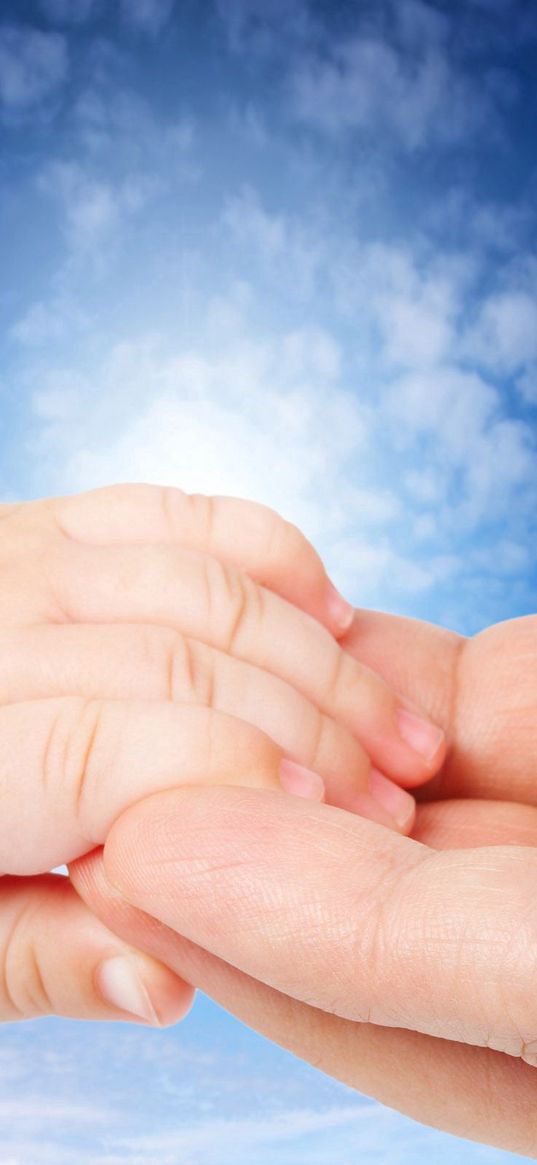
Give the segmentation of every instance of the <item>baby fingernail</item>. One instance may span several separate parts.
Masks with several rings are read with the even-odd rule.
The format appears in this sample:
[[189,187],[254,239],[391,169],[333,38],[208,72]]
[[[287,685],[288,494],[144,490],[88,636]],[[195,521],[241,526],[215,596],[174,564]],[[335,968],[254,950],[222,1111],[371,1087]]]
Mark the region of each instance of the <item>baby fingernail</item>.
[[131,960],[123,956],[116,956],[103,961],[96,972],[96,984],[105,1001],[114,1007],[127,1012],[156,1026],[160,1026],[160,1022],[146,990]]
[[315,772],[284,757],[280,764],[280,781],[285,790],[293,795],[322,802],[325,794],[325,787],[323,779]]
[[396,712],[396,718],[400,734],[408,745],[428,762],[432,762],[444,738],[444,733],[442,729],[425,718],[407,708],[400,706]]
[[334,629],[338,634],[342,634],[350,629],[354,618],[354,606],[342,597],[339,591],[329,582],[325,604],[326,609]]
[[393,819],[400,828],[406,827],[415,813],[416,802],[413,796],[384,776],[375,769],[371,769],[369,777],[369,792],[376,802],[380,804]]

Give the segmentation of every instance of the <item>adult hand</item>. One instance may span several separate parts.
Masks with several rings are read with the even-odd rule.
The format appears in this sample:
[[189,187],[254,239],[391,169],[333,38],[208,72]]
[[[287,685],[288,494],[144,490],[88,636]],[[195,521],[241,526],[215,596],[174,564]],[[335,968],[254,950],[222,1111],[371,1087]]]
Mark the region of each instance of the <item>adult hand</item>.
[[[150,793],[188,781],[251,785],[279,791],[283,757],[319,771],[309,775],[286,766],[292,790],[308,779],[319,797],[325,783],[327,799],[376,817],[399,829],[408,829],[414,814],[413,798],[378,775],[369,786],[370,753],[385,770],[412,784],[426,778],[442,758],[441,733],[432,726],[417,724],[418,745],[431,733],[436,756],[420,756],[399,731],[415,721],[385,682],[341,651],[331,634],[347,618],[316,553],[298,531],[266,508],[237,500],[189,497],[178,490],[128,484],[74,496],[0,507],[0,873],[0,939],[0,1019],[25,1018],[50,1011],[85,1018],[125,1018],[125,1010],[166,1023],[189,1007],[191,995],[167,969],[128,949],[90,915],[67,881],[46,872],[102,844],[114,819],[134,801]],[[404,803],[398,825],[373,797],[368,788]]]
[[169,791],[137,804],[115,823],[103,850],[70,867],[79,893],[111,928],[156,955],[246,1023],[338,1079],[423,1122],[455,1134],[537,1157],[537,1000],[534,981],[537,940],[537,784],[534,777],[537,736],[537,618],[526,618],[499,625],[470,640],[409,620],[359,611],[344,645],[450,728],[450,749],[442,773],[421,791],[413,837],[402,837],[334,807],[275,797],[269,792],[225,788]]

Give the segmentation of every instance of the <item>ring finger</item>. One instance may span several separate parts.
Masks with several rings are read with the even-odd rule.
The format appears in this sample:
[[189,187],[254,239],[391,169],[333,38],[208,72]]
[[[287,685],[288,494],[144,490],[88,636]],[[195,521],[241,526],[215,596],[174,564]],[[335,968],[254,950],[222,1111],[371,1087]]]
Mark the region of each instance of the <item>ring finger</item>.
[[413,819],[415,804],[409,793],[373,775],[375,791],[384,792],[384,816],[378,796],[373,806],[368,803],[370,760],[350,731],[325,714],[289,684],[274,675],[163,626],[133,624],[68,624],[12,628],[0,632],[0,705],[61,696],[74,696],[112,700],[150,700],[210,708],[251,723],[272,738],[292,760],[318,773],[325,781],[327,801],[371,817],[373,808],[377,810],[376,820],[406,832]]
[[165,625],[280,677],[357,736],[376,767],[395,781],[410,787],[424,782],[438,770],[445,756],[445,739],[442,730],[419,717],[403,703],[380,677],[345,653],[320,623],[236,569],[213,557],[174,546],[92,546],[67,542],[51,552],[47,565],[50,598],[38,617],[39,621],[87,623],[140,622]]

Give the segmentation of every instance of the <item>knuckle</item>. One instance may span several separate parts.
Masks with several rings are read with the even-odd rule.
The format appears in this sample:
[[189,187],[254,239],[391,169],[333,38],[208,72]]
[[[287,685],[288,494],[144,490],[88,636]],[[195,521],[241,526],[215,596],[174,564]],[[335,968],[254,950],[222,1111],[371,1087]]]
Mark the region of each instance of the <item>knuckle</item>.
[[328,730],[329,722],[326,717],[320,710],[315,707],[311,730],[308,753],[308,765],[316,771],[323,766],[324,759],[326,755],[327,734]]
[[172,539],[176,539],[183,533],[185,510],[185,504],[187,500],[187,495],[177,487],[167,486],[157,486],[158,497],[165,527],[168,531]]
[[355,705],[363,710],[364,717],[371,716],[371,722],[381,720],[389,721],[393,714],[396,697],[382,678],[365,665],[348,655],[343,649],[336,645],[338,659],[334,661],[334,669],[329,689],[332,699],[344,700],[346,708]]
[[268,559],[277,563],[291,561],[295,567],[297,563],[310,549],[309,544],[304,536],[297,526],[285,519],[274,510],[266,508],[266,555]]
[[5,942],[3,971],[1,989],[5,1005],[19,1020],[50,1014],[53,1010],[52,1004],[40,963],[39,955],[36,945],[33,925],[35,916],[42,906],[41,898],[36,901],[34,897],[20,909]]
[[59,710],[53,720],[48,733],[43,756],[42,772],[45,794],[54,797],[65,795],[73,805],[75,820],[81,820],[84,795],[92,773],[94,755],[97,747],[103,711],[103,701],[97,699],[67,698],[61,702]]
[[229,654],[234,654],[240,650],[241,639],[246,629],[250,634],[253,629],[259,629],[264,613],[264,602],[262,591],[252,579],[239,570],[217,559],[205,559],[205,580],[207,604],[211,626],[218,639],[223,640],[223,649]]
[[337,702],[343,690],[347,692],[349,685],[349,675],[348,656],[331,639],[328,632],[326,632],[327,639],[331,640],[331,647],[333,654],[333,660],[332,665],[326,676],[325,685],[325,690],[331,702]]
[[186,501],[190,507],[193,520],[194,528],[197,532],[201,531],[202,538],[209,546],[216,540],[215,535],[217,524],[217,500],[212,496],[199,493],[195,493],[190,495],[185,495]]
[[[351,920],[347,934],[347,941],[342,943],[342,972],[347,993],[356,979],[356,970],[360,967],[362,981],[367,987],[368,1022],[376,1022],[384,988],[381,983],[398,981],[399,960],[405,958],[405,937],[402,929],[400,904],[404,876],[388,842],[375,855],[375,878],[368,881],[367,890],[352,877],[351,882],[350,909],[345,913]],[[365,993],[362,1006],[367,1006]]]
[[213,670],[200,645],[176,631],[167,638],[164,646],[163,663],[164,685],[165,699],[175,703],[188,701],[213,707],[214,691]]

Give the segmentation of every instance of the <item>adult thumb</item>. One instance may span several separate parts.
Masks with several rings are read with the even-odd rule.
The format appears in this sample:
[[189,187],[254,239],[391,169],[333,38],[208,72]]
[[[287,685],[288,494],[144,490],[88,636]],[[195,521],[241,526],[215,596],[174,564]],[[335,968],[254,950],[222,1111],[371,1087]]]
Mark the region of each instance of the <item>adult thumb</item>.
[[347,1019],[407,1029],[470,1044],[490,1047],[537,1065],[537,1001],[534,986],[534,954],[537,944],[537,919],[534,907],[537,885],[537,853],[529,847],[497,846],[439,852],[343,810],[262,790],[226,787],[180,788],[139,801],[115,821],[103,850],[107,880],[124,899],[242,971],[296,999]]

